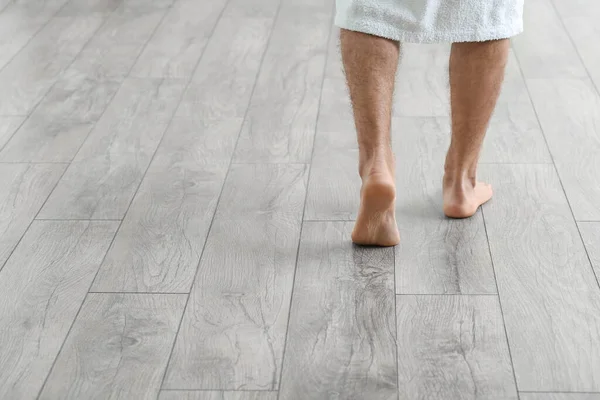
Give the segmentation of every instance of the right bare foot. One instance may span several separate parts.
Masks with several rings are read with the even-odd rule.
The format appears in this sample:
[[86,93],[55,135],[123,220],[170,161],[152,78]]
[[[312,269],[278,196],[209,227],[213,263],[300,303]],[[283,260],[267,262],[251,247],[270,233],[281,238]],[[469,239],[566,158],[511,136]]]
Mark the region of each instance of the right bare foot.
[[363,184],[361,190],[361,199],[359,212],[352,235],[352,241],[357,244],[361,245],[388,246],[394,246],[398,244],[400,239],[395,217],[395,187],[393,175],[384,169],[380,172],[372,172],[363,177]]

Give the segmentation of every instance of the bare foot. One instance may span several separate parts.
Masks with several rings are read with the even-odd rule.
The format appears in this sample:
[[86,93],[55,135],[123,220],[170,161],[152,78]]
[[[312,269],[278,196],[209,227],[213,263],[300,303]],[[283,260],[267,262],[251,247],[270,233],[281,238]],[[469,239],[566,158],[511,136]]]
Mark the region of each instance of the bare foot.
[[352,235],[353,242],[360,245],[389,246],[394,246],[398,244],[400,239],[395,217],[395,187],[393,175],[383,169],[382,172],[373,172],[367,175],[363,179],[363,184],[361,190],[361,202],[358,215]]
[[468,218],[474,215],[479,207],[491,199],[493,193],[491,185],[482,182],[470,183],[457,184],[449,183],[445,179],[443,194],[443,209],[446,216],[452,218]]

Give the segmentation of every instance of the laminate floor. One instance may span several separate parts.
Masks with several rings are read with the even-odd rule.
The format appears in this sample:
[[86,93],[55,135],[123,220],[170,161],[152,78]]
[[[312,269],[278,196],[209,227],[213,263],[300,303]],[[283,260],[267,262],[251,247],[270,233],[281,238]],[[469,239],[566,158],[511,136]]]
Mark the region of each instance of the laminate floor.
[[600,28],[600,3],[596,0],[526,0],[524,33],[513,39],[504,85],[482,154],[480,176],[495,186],[495,197],[470,220],[449,220],[441,214],[441,177],[450,131],[447,73],[450,45],[405,45],[397,79],[392,143],[397,157],[397,213],[402,243],[387,249],[354,246],[349,240],[359,201],[358,150],[333,19],[334,0],[0,0],[0,399],[255,400],[370,399],[419,400],[600,400]]

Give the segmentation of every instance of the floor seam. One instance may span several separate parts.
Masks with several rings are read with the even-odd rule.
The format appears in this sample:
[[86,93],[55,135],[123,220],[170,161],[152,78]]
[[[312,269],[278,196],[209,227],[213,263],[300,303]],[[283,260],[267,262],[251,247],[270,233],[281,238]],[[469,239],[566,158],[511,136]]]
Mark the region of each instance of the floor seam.
[[[196,279],[212,229],[226,184],[231,170],[235,153],[241,134],[243,127],[243,123],[247,117],[254,91],[257,85],[258,78],[274,29],[275,22],[279,14],[282,0],[279,0],[278,6],[274,15],[272,28],[264,48],[251,91],[244,115],[229,162],[227,170],[222,183],[221,188],[212,217],[211,221],[207,230],[206,236],[194,274],[190,288],[190,292],[183,309],[182,315],[165,368],[161,382],[160,389],[157,393],[157,398],[162,390],[170,390],[164,388],[165,382],[172,357],[186,313],[194,287]],[[205,52],[220,21],[225,11],[231,3],[231,0],[227,0],[220,14],[218,19],[213,28],[210,39],[207,42],[202,55],[199,59],[189,81],[188,86],[192,83],[194,75],[204,56]],[[181,100],[175,111],[174,116],[181,104]]]
[[482,216],[484,228],[486,239],[488,246],[488,250],[490,257],[497,293],[498,304],[502,321],[505,339],[506,344],[512,372],[517,399],[520,399],[519,391],[518,386],[518,382],[516,376],[516,370],[515,370],[511,347],[505,320],[504,311],[502,305],[502,301],[499,288],[496,271],[496,268],[489,238],[485,216],[485,213],[482,206]]
[[308,174],[306,182],[306,189],[303,207],[303,212],[300,221],[300,229],[293,275],[292,280],[292,285],[288,310],[288,316],[285,333],[279,378],[277,389],[277,399],[281,399],[281,389],[283,377],[283,373],[285,362],[285,358],[287,347],[294,295],[294,291],[296,284],[296,280],[304,227],[307,205],[309,196],[310,184],[312,173],[312,163],[314,158],[316,137],[318,132],[319,121],[321,114],[321,108],[324,84],[326,77],[327,65],[330,53],[330,48],[329,43],[334,30],[333,24],[335,5],[333,5],[331,11],[329,32],[326,43],[325,56],[322,73],[317,112],[314,125],[314,131],[312,137],[312,145],[311,154],[308,166]]
[[[223,190],[226,180],[227,174],[222,183],[221,188],[208,230],[198,260],[190,288],[182,311],[181,316],[171,347],[167,361],[165,364],[164,369],[156,397],[158,399],[163,388],[176,344],[190,299],[192,290],[208,240],[208,236],[211,230],[215,218],[216,212]],[[158,151],[164,139],[169,128],[176,117],[178,109],[179,109],[186,93],[193,81],[195,73],[204,57],[207,48],[221,19],[231,0],[226,0],[212,28],[209,38],[206,42],[201,54],[198,59],[188,79],[188,81],[181,95],[178,103],[174,110],[173,114],[158,144],[146,171],[146,174],[152,164],[154,157]],[[137,59],[127,74],[129,76],[134,67],[137,63]],[[145,47],[146,47],[156,32],[155,30],[149,40]],[[156,28],[162,24],[164,17]],[[165,12],[165,19],[168,13],[169,12]]]
[[[555,161],[554,155],[548,142],[545,131],[542,125],[537,109],[533,100],[529,86],[521,67],[518,55],[515,52],[515,57],[521,73],[529,99],[534,111],[538,125],[539,126],[550,157],[552,162],[553,169],[557,177],[573,221],[574,222],[582,245],[587,258],[589,267],[596,281],[597,286],[600,290],[600,281],[593,267],[593,264],[584,240],[570,201],[566,191],[558,168]],[[555,13],[557,9],[554,7]],[[588,71],[588,78],[590,78]],[[555,4],[550,0],[553,5]]]

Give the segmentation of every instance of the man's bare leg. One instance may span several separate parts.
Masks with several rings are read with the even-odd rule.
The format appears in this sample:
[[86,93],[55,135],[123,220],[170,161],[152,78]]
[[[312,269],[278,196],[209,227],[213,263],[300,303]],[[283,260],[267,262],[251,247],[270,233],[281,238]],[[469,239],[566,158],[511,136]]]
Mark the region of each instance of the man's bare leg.
[[357,32],[342,30],[340,37],[343,62],[353,108],[359,147],[359,171],[362,181],[360,209],[352,235],[352,239],[355,243],[365,245],[392,246],[399,243],[399,235],[395,218],[395,205],[394,158],[391,147],[390,131],[394,84],[399,54],[399,44],[393,41]]
[[450,76],[452,119],[452,138],[446,161],[443,188],[444,212],[450,218],[465,218],[474,215],[479,207],[492,197],[492,189],[490,185],[476,181],[476,169],[483,140],[502,85],[509,47],[509,40],[500,40],[478,43],[453,43],[450,59]]

